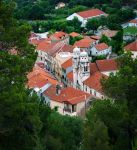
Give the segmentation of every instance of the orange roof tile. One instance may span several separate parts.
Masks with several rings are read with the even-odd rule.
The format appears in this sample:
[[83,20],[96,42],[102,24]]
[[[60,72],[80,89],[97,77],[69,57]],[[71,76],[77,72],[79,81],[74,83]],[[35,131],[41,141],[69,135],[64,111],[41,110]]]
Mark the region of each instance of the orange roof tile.
[[99,71],[97,66],[96,63],[90,63],[90,74],[92,75],[94,73]]
[[77,40],[74,44],[75,47],[84,48],[89,48],[93,42],[97,41],[96,40],[88,38],[83,38],[85,39],[82,39],[78,41]]
[[72,88],[74,87],[69,87],[62,89],[60,94],[58,95],[56,95],[56,86],[52,86],[48,88],[44,93],[44,95],[49,97],[51,100],[60,102],[61,103],[66,102],[72,104],[76,104],[86,100],[87,99],[91,97],[91,95],[78,89]]
[[129,22],[129,23],[133,23],[137,24],[137,19],[134,19]]
[[66,61],[61,65],[63,69],[67,69],[67,68],[72,66],[72,58],[71,58]]
[[54,34],[50,35],[51,38],[54,37],[58,39],[59,40],[64,36],[68,35],[68,34],[62,31],[58,31],[60,32],[55,32]]
[[102,35],[104,35],[110,38],[114,37],[117,33],[119,31],[113,30],[104,30],[102,33]]
[[71,37],[76,37],[80,36],[80,34],[75,32],[73,32],[69,34]]
[[105,14],[104,12],[98,9],[92,9],[90,10],[79,12],[77,14],[84,18],[89,18],[94,17]]
[[96,63],[98,68],[100,72],[107,71],[109,71],[118,70],[118,66],[116,60],[114,59],[106,59],[104,60],[97,60]]
[[47,72],[41,68],[37,66],[38,67],[34,67],[32,71],[33,72],[31,72],[27,75],[28,81],[27,86],[30,88],[34,88],[36,87],[41,88],[48,83],[55,85],[58,83],[56,79],[53,77]]
[[66,44],[62,47],[61,51],[64,52],[68,52],[72,53],[74,48],[72,45],[66,45]]
[[43,51],[47,53],[51,56],[54,57],[56,54],[57,53],[63,50],[61,49],[64,47],[65,43],[61,42],[54,42],[49,44],[49,43],[42,42],[44,43],[40,43],[37,47],[37,50],[39,50]]
[[44,41],[46,40],[42,40],[42,41],[38,43],[36,49],[39,50],[45,51],[48,46],[49,46],[49,42],[46,41],[48,40]]
[[101,51],[109,48],[110,47],[106,44],[104,43],[100,43],[96,45],[95,44],[95,48],[99,51]]
[[104,76],[106,79],[106,76],[99,72],[96,72],[92,74],[88,79],[84,81],[84,84],[88,86],[88,87],[93,89],[97,91],[102,93],[102,87],[100,81]]
[[128,51],[137,51],[137,41],[135,41],[131,43],[126,46],[125,45],[125,50]]
[[93,36],[90,37],[90,38],[95,40],[99,40],[101,37],[93,35]]

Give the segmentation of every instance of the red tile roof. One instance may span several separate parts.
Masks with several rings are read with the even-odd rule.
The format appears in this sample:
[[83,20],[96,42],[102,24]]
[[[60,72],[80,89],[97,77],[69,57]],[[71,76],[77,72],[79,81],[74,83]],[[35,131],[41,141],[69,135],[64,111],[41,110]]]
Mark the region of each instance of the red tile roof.
[[61,65],[63,69],[67,69],[67,68],[72,66],[72,58],[71,58],[66,61]]
[[96,63],[90,63],[90,74],[92,75],[94,73],[99,71],[97,66]]
[[98,9],[92,9],[90,10],[79,12],[77,14],[84,18],[89,18],[94,17],[105,14],[104,12]]
[[99,51],[101,51],[109,48],[110,47],[106,44],[104,43],[100,43],[96,45],[95,44],[95,48]]
[[69,87],[62,89],[60,94],[58,95],[56,95],[56,86],[52,86],[48,88],[44,93],[44,95],[49,97],[51,100],[56,101],[61,103],[66,102],[72,104],[76,104],[86,100],[87,99],[91,97],[91,95],[78,89],[72,88],[74,87]]
[[80,34],[75,32],[73,32],[69,34],[71,37],[76,37],[80,36]]
[[90,37],[90,38],[95,40],[99,40],[101,37],[93,35],[93,36]]
[[88,79],[83,82],[84,84],[88,86],[88,87],[93,89],[97,91],[102,93],[102,87],[100,81],[103,77],[106,78],[106,76],[99,72],[96,72],[92,74]]
[[70,45],[66,45],[66,44],[62,47],[61,51],[64,52],[68,52],[73,53],[74,46]]
[[116,60],[114,59],[106,59],[104,60],[98,60],[97,59],[96,64],[100,72],[107,71],[111,71],[118,70],[118,66]]
[[51,39],[52,37],[55,38],[59,40],[64,36],[68,35],[68,34],[62,31],[58,31],[60,32],[55,32],[54,34],[50,35]]
[[30,88],[34,88],[36,87],[41,88],[47,84],[48,83],[55,85],[58,83],[56,79],[53,78],[55,77],[53,77],[47,72],[41,68],[37,66],[38,67],[34,67],[32,71],[33,72],[31,72],[27,75],[28,81],[27,86]]
[[36,49],[39,50],[45,51],[46,49],[49,45],[49,43],[47,41],[43,40],[40,42],[38,42]]
[[77,41],[74,43],[74,47],[85,48],[89,48],[93,42],[97,41],[96,40],[88,38],[83,38],[85,39],[80,39],[82,40]]
[[130,51],[137,51],[137,41],[135,41],[131,43],[126,46],[125,45],[125,50]]
[[61,49],[64,47],[65,43],[61,42],[54,42],[49,44],[49,43],[42,42],[44,43],[40,43],[37,47],[37,50],[39,50],[43,51],[47,53],[51,56],[54,57],[56,54],[57,53],[63,50]]
[[118,31],[114,30],[104,30],[104,32],[103,30],[101,34],[106,36],[110,38],[114,37],[114,35],[115,37]]
[[137,24],[137,19],[134,19],[129,22],[129,23],[133,23]]

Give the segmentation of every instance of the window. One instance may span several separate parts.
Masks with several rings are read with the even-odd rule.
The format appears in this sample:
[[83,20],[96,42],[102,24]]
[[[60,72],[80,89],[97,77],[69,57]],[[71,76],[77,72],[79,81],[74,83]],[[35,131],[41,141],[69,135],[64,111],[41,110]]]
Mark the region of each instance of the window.
[[88,71],[88,66],[84,66],[84,71]]
[[76,105],[72,105],[72,112],[76,112]]
[[96,96],[96,91],[94,91],[94,95]]

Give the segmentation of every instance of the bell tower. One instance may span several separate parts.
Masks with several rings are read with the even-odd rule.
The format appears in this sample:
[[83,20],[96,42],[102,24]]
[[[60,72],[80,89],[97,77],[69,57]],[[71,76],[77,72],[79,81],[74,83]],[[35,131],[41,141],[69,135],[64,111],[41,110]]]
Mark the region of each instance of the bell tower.
[[81,83],[82,86],[83,84],[82,85],[83,82],[84,81],[88,78],[90,77],[90,69],[89,60],[88,53],[85,51],[84,51],[80,53],[79,66],[79,71],[78,75],[79,83]]
[[79,64],[80,54],[80,48],[76,47],[73,49],[73,79],[74,87],[76,88],[77,87],[78,75]]
[[76,47],[75,49],[74,47],[73,54],[73,79],[74,87],[77,88],[83,89],[83,81],[84,81],[88,78],[90,77],[90,71],[89,60],[88,53],[86,51],[80,52],[80,48]]

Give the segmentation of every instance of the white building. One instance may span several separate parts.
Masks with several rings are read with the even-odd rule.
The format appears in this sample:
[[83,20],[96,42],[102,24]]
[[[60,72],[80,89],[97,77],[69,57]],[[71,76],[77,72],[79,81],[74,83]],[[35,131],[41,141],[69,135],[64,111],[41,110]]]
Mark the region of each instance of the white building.
[[74,47],[73,54],[73,75],[74,87],[76,88],[83,89],[83,81],[85,81],[88,77],[89,79],[90,74],[90,70],[89,61],[88,53],[84,51],[82,52],[81,53],[80,48],[76,47],[75,49]]
[[74,13],[65,19],[69,20],[67,21],[73,20],[76,16],[78,19],[78,20],[82,22],[82,25],[84,28],[88,20],[89,19],[97,17],[106,16],[107,14],[102,11],[98,9],[92,9],[90,10],[84,11],[76,13]]
[[137,27],[137,19],[135,19],[131,20],[129,23],[128,21],[128,26],[131,27]]
[[104,43],[98,43],[100,44],[93,45],[91,49],[91,55],[94,56],[99,56],[103,55],[107,56],[107,55],[111,54],[112,50],[113,49],[106,44]]
[[52,110],[53,109],[57,109],[57,110],[60,114],[65,115],[75,116],[82,115],[83,110],[85,113],[86,107],[87,105],[92,96],[89,94],[80,90],[76,89],[72,87],[63,88],[63,90],[60,86],[56,85],[58,86],[52,86],[47,89],[43,94],[45,98],[45,101],[50,102],[49,104]]

